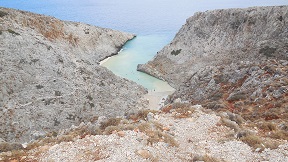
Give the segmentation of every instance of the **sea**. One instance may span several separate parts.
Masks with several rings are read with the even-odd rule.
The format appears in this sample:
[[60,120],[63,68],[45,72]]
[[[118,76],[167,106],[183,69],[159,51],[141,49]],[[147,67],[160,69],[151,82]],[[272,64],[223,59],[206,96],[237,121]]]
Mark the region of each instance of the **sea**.
[[80,0],[0,0],[0,6],[3,7],[18,9],[52,16],[64,20],[81,22],[101,27],[109,28],[126,32],[132,33],[137,35],[137,37],[126,43],[121,51],[117,55],[110,58],[100,65],[109,69],[118,76],[126,78],[146,87],[150,91],[169,91],[173,89],[168,83],[136,70],[138,64],[142,64],[152,59],[156,54],[160,50],[171,41],[179,29],[184,25],[186,20],[196,12],[215,9],[236,8],[240,8],[256,6],[288,5],[288,0]]

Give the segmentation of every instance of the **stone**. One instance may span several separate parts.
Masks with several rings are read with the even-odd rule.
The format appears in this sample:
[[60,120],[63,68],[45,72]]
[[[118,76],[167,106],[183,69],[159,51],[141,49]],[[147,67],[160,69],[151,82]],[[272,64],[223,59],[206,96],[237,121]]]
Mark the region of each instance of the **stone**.
[[125,136],[125,132],[124,131],[121,131],[117,132],[117,135],[120,137],[124,137]]
[[152,121],[154,118],[154,114],[150,112],[147,114],[147,121]]
[[181,103],[181,98],[178,98],[174,100],[174,103]]
[[170,128],[168,127],[163,127],[162,130],[169,131],[170,131]]
[[147,150],[138,150],[137,153],[139,155],[143,158],[146,159],[150,158],[152,156],[150,152]]

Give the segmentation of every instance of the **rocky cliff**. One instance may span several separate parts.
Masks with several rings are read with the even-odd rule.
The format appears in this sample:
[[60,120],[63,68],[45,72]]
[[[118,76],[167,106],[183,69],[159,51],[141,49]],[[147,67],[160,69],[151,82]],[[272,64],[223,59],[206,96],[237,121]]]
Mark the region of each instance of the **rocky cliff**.
[[279,119],[287,119],[288,111],[288,82],[287,78],[288,74],[288,6],[277,6],[275,7],[255,7],[243,9],[230,9],[201,12],[196,13],[191,17],[187,21],[176,35],[172,42],[166,46],[150,61],[146,64],[138,66],[138,70],[143,71],[154,76],[166,80],[177,89],[170,99],[171,102],[177,98],[194,103],[202,104],[207,108],[215,110],[229,110],[243,115],[246,119],[255,120],[260,117],[266,120]]
[[98,65],[100,61],[109,56],[117,53],[124,43],[134,37],[134,35],[84,24],[59,20],[55,18],[12,9],[0,8],[0,111],[0,137],[7,141],[18,141],[22,142],[37,138],[49,132],[69,127],[72,125],[77,125],[82,122],[92,122],[96,120],[98,116],[104,115],[110,117],[120,115],[124,115],[124,113],[138,109],[139,107],[145,107],[146,103],[142,100],[142,96],[146,93],[145,89],[133,82],[118,77],[108,70]]

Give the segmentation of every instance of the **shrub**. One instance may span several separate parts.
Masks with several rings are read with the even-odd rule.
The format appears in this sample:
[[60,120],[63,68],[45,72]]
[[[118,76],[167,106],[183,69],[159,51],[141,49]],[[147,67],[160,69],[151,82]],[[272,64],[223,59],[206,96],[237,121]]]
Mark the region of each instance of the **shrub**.
[[4,17],[5,16],[9,14],[3,11],[0,11],[0,17]]
[[141,120],[146,120],[148,113],[150,113],[150,112],[154,114],[158,112],[157,110],[151,110],[147,109],[149,110],[139,110],[137,114],[131,114],[127,115],[128,117],[128,119],[138,120],[143,119]]
[[268,47],[270,46],[265,46],[265,47],[260,49],[259,52],[259,53],[264,55],[268,57],[274,56],[273,55],[277,49],[276,48]]
[[45,87],[41,85],[36,85],[37,90],[38,89],[41,89]]
[[116,126],[120,124],[121,118],[111,118],[107,120],[108,121],[102,122],[100,124],[100,129],[105,130],[106,127],[111,126]]
[[227,114],[230,120],[233,121],[234,121],[238,124],[242,124],[244,121],[244,120],[240,115],[229,112],[227,112]]
[[195,110],[195,108],[191,108],[191,104],[187,103],[173,103],[172,105],[172,109],[173,109],[178,113],[173,117],[178,118],[188,118]]
[[180,54],[180,53],[182,49],[177,49],[179,50],[174,51],[176,50],[171,51],[171,55],[175,55],[175,56],[179,54]]
[[106,127],[104,132],[102,133],[108,135],[108,134],[112,134],[114,132],[112,131],[117,131],[117,132],[121,130],[120,127],[116,126],[110,126]]
[[226,126],[232,129],[236,132],[240,130],[238,129],[240,129],[238,124],[234,121],[228,120],[230,119],[221,118],[221,123]]
[[288,132],[283,130],[280,130],[273,132],[271,135],[272,138],[279,139],[288,140]]
[[209,162],[219,162],[222,160],[219,160],[206,154],[204,155],[196,155],[194,156],[192,161],[194,162],[198,161]]
[[146,123],[142,123],[138,125],[138,129],[142,132],[145,132],[151,129],[151,125],[149,123],[145,122]]
[[153,145],[153,143],[162,142],[164,142],[170,145],[171,146],[177,147],[180,145],[177,142],[172,136],[160,131],[147,131],[146,133],[149,138],[147,140],[148,144],[147,142],[148,146],[149,144]]
[[5,152],[14,150],[18,150],[23,149],[23,146],[21,144],[17,143],[11,143],[5,142],[1,142],[0,145],[0,152]]
[[15,35],[20,35],[20,34],[10,29],[7,30],[7,31],[12,34]]
[[254,148],[254,149],[258,148],[262,148],[263,150],[263,146],[261,145],[263,142],[261,138],[255,135],[247,135],[249,136],[245,136],[239,139],[241,140],[241,141],[249,145],[249,146]]
[[2,32],[0,29],[0,34],[1,36]]
[[264,123],[260,123],[258,124],[258,128],[259,128],[265,131],[272,131],[276,130],[276,125],[270,122],[262,122]]

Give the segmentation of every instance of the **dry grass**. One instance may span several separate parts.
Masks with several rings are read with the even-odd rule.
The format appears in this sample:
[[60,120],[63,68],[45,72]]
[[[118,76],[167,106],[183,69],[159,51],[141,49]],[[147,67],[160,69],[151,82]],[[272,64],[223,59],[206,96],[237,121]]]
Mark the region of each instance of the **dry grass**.
[[230,120],[233,121],[234,121],[239,125],[243,123],[245,121],[240,115],[229,112],[227,112],[227,114]]
[[261,129],[261,130],[268,131],[272,131],[276,130],[276,125],[274,123],[268,122],[264,122],[262,123],[257,123],[257,127]]
[[1,161],[6,162],[20,162],[22,157],[25,156],[27,156],[27,153],[23,150],[14,150],[10,152],[8,153],[10,154],[4,153],[4,154],[2,153],[0,157],[1,157]]
[[152,128],[150,123],[144,122],[146,123],[142,123],[137,126],[138,128],[141,132],[145,132],[151,130]]
[[147,140],[147,144],[149,145],[153,145],[153,143],[164,142],[168,144],[173,147],[178,147],[179,145],[177,141],[170,135],[166,133],[156,130],[157,131],[146,131],[146,135],[150,137]]
[[240,140],[245,143],[249,145],[249,146],[255,148],[253,149],[259,148],[263,148],[263,141],[259,136],[253,135],[249,135],[247,136],[241,137]]
[[115,130],[116,132],[121,131],[120,127],[116,126],[110,126],[106,127],[103,133],[103,134],[107,135],[112,134]]
[[61,20],[47,18],[47,17],[40,16],[35,18],[28,17],[23,19],[22,22],[23,26],[25,27],[29,27],[36,30],[40,33],[46,38],[50,40],[63,39],[67,41],[72,45],[75,46],[78,44],[79,40],[80,39],[72,34],[73,33],[66,34],[66,32],[64,28],[64,23],[60,21]]
[[278,130],[274,132],[273,132],[270,137],[273,138],[277,139],[288,140],[288,132],[283,130]]
[[131,119],[135,121],[138,121],[142,119],[142,120],[146,120],[147,118],[148,113],[152,113],[155,114],[159,112],[156,110],[151,110],[147,109],[149,110],[139,110],[138,113],[134,114],[131,114],[127,115],[129,120],[130,119]]
[[223,118],[222,117],[220,121],[221,123],[222,124],[232,129],[236,132],[238,132],[240,129],[239,125],[234,121],[228,120],[230,119]]
[[1,142],[0,145],[0,152],[5,152],[15,150],[19,150],[23,149],[22,145],[19,143],[15,143]]
[[206,155],[196,155],[194,156],[192,161],[194,162],[198,161],[209,162],[225,162],[222,160],[220,160],[216,158],[209,156],[211,155],[204,154]]
[[106,121],[100,123],[100,128],[101,130],[105,130],[106,127],[111,126],[115,126],[119,125],[121,120],[123,119],[120,118],[111,118]]

